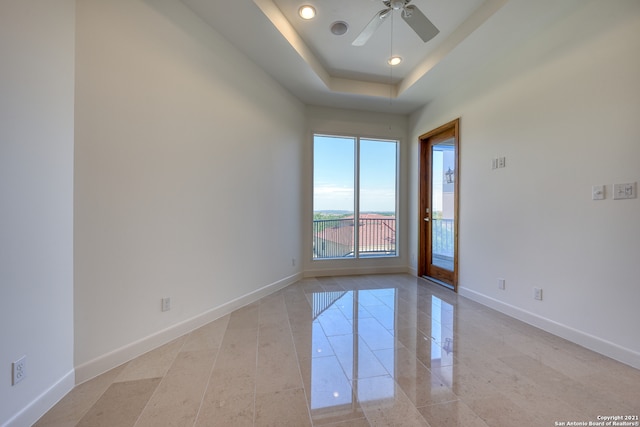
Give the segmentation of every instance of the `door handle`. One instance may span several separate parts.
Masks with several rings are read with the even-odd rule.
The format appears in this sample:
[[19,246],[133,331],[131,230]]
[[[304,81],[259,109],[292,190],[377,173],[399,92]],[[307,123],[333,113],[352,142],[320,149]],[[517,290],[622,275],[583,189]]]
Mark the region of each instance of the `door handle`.
[[426,217],[422,219],[425,221],[428,222],[430,221],[430,218],[428,217]]

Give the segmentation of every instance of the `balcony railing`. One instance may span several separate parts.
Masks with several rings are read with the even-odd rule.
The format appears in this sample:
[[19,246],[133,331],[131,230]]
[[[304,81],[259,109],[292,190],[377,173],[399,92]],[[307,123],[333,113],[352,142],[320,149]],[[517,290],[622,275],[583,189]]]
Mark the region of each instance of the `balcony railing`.
[[[343,219],[319,220],[313,220],[313,259],[320,259],[354,257],[355,252],[354,243],[354,218],[341,218]],[[396,256],[396,218],[382,219],[360,218],[359,223],[359,257],[384,256]],[[453,243],[454,232],[453,219],[432,219],[432,251],[434,255],[448,258],[453,257],[454,251]]]
[[453,257],[454,253],[454,221],[451,219],[432,219],[432,252],[434,255],[438,255],[446,257]]
[[[313,259],[355,257],[355,231],[353,218],[341,218],[343,219],[320,220],[313,220]],[[359,245],[358,252],[360,257],[375,256],[396,256],[396,221],[394,217],[388,218],[360,218],[358,231],[359,239]]]

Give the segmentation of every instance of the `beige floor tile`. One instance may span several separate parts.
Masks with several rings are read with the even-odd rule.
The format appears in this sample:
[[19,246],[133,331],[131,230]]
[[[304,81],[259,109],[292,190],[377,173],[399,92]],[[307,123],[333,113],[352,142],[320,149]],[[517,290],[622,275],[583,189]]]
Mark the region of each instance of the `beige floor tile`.
[[246,329],[232,332],[226,336],[216,358],[205,397],[205,401],[225,401],[234,396],[255,392],[256,382],[257,354],[257,330]]
[[289,319],[285,309],[281,312],[273,313],[261,313],[259,317],[259,327],[276,327],[284,325],[288,325]]
[[237,366],[251,366],[252,363],[255,367],[256,360],[258,336],[258,328],[243,328],[245,329],[227,330],[223,339],[216,361],[216,366],[226,366],[230,367]]
[[80,421],[77,425],[79,427],[129,427],[134,425],[148,401],[160,382],[162,378],[153,378],[122,382],[118,382],[111,385],[96,403]]
[[259,320],[259,303],[254,303],[243,307],[237,310],[230,314],[229,320],[227,328],[230,330],[233,330],[247,328],[257,328]]
[[629,409],[629,411],[640,416],[640,373],[626,370],[626,374],[620,376],[616,375],[611,375],[611,372],[604,372],[600,371],[586,376],[579,379],[578,382],[588,386],[593,389],[597,389],[608,396],[613,398]]
[[314,425],[321,425],[352,420],[355,421],[365,416],[357,400],[351,385],[336,356],[328,356],[326,357],[300,359],[300,367],[311,415]]
[[259,303],[259,315],[260,317],[264,316],[284,314],[286,317],[286,307],[283,293],[279,292],[280,293],[273,294],[262,299]]
[[540,421],[536,418],[511,401],[506,395],[502,395],[487,397],[464,402],[490,427],[510,427],[514,426],[525,427],[540,427]]
[[346,375],[349,380],[380,376],[388,374],[387,370],[381,362],[369,348],[365,341],[357,335],[344,335],[328,337],[330,344]]
[[211,399],[211,395],[205,398],[199,413],[195,427],[252,427],[254,424],[254,414],[255,394],[253,392],[242,394],[234,394],[222,399]]
[[417,409],[431,426],[454,427],[488,427],[488,425],[464,403],[460,401],[455,401],[438,404],[425,406]]
[[[606,413],[627,413],[631,409],[623,402],[603,388],[596,384],[592,385],[587,385],[570,379],[566,379],[545,388],[545,390],[549,396],[559,400],[568,404],[579,411],[582,415],[588,419],[594,419],[599,415]],[[636,405],[635,412],[640,412],[640,407]],[[634,395],[629,394],[627,398],[634,398]]]
[[213,401],[218,400],[224,401],[234,396],[244,394],[255,393],[256,380],[255,375],[255,365],[252,367],[244,367],[238,366],[230,369],[224,368],[216,369],[212,372],[204,399]]
[[311,426],[311,421],[303,388],[299,388],[256,395],[255,422],[256,427],[268,426],[279,427],[298,427]]
[[333,351],[328,342],[328,340],[322,340],[322,342],[318,342],[318,341],[311,331],[307,332],[301,332],[293,333],[292,337],[296,354],[299,359],[310,357],[320,357],[324,355],[332,355]]
[[342,425],[346,426],[357,425],[361,425],[368,426],[369,424],[364,415],[362,408],[357,404],[352,406],[343,408],[339,407],[322,408],[311,410],[311,418],[314,426],[327,426]]
[[114,381],[121,382],[132,381],[142,379],[163,377],[171,366],[180,350],[185,342],[186,336],[183,336],[128,362],[125,368]]
[[195,420],[202,401],[216,354],[215,350],[187,352],[181,352],[155,391],[135,425],[137,427],[174,426],[192,426]]
[[444,384],[448,386],[457,397],[464,400],[473,399],[494,395],[497,391],[496,387],[490,380],[484,379],[472,372],[475,371],[462,363],[455,363],[457,364],[442,367],[437,369],[431,368],[432,373],[438,376]]
[[366,418],[356,418],[358,419],[353,419],[345,421],[341,421],[333,423],[327,424],[317,424],[314,420],[314,425],[322,425],[326,427],[370,427],[370,424]]
[[357,380],[353,382],[356,395],[368,421],[373,426],[427,426],[429,425],[391,376],[380,376],[378,377],[368,378]]
[[229,316],[227,315],[193,331],[187,336],[184,344],[181,349],[181,351],[217,350],[221,345],[229,320]]
[[[537,427],[554,426],[556,421],[595,420],[598,415],[640,414],[640,370],[634,369],[459,296],[450,291],[406,274],[308,278],[257,301],[75,388],[37,423],[36,427],[108,426],[118,427],[137,426],[318,426],[353,427],[370,426],[495,427],[508,426]],[[329,302],[314,311],[313,300]]]
[[278,327],[273,326],[261,327],[259,331],[257,367],[256,374],[256,393],[262,393],[285,390],[293,388],[302,388],[302,382],[296,353],[288,323]]
[[126,363],[91,380],[77,386],[35,424],[34,427],[60,427],[75,426],[79,421],[91,408],[111,385],[114,380],[125,367]]
[[564,351],[547,340],[535,339],[518,334],[512,334],[505,338],[509,345],[531,358],[559,372],[566,376],[574,379],[578,379],[592,372],[592,368],[589,363],[584,361],[579,358]]
[[555,421],[564,420],[581,420],[583,413],[565,402],[550,394],[546,388],[537,385],[519,373],[513,373],[513,374],[501,376],[495,376],[492,384],[504,395],[508,396],[511,401],[531,416],[540,420],[543,425],[554,425]]
[[259,364],[256,375],[256,392],[263,393],[274,391],[286,390],[292,388],[300,388],[303,386],[297,361],[294,357],[284,357],[280,359],[272,359]]
[[308,315],[300,318],[289,317],[289,321],[292,333],[295,334],[307,334],[311,333],[312,327],[314,322],[309,311]]
[[418,407],[432,404],[457,400],[458,398],[439,376],[435,375],[418,360],[415,355],[411,353],[405,348],[376,351],[375,353],[378,357],[383,362],[394,379],[414,405]]

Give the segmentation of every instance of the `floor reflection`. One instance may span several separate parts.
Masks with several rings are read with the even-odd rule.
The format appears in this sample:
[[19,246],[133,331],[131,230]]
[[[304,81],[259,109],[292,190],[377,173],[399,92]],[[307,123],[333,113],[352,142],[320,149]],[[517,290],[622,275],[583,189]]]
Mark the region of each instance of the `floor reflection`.
[[388,371],[373,352],[380,349],[393,348],[394,344],[396,302],[396,288],[374,290],[359,290],[339,292],[317,292],[312,294],[312,303],[314,320],[312,324],[311,410],[318,415],[325,412],[329,409],[332,415],[344,411],[353,411],[357,401],[380,400],[392,398],[394,394],[394,387],[382,387],[364,394],[357,391],[357,379],[388,375]]
[[[454,306],[432,295],[430,307],[416,307],[416,302],[426,299],[399,299],[397,288],[386,288],[332,292],[313,292],[310,296],[313,319],[311,331],[310,407],[314,420],[362,412],[360,405],[374,404],[379,405],[394,405],[398,386],[412,389],[404,391],[408,397],[433,394],[433,389],[452,384]],[[438,371],[438,378],[432,377],[425,363],[416,356],[418,347],[408,343],[406,348],[399,336],[408,330],[415,330],[413,342],[430,347],[430,368]],[[402,378],[411,378],[415,380],[403,387]],[[414,381],[426,376],[430,377],[429,381]],[[442,370],[443,365],[449,369]]]
[[431,337],[438,345],[431,346],[431,367],[432,371],[436,371],[439,376],[445,383],[450,388],[453,382],[453,369],[442,370],[441,367],[446,367],[453,366],[453,341],[454,319],[454,307],[448,303],[435,296],[431,296]]

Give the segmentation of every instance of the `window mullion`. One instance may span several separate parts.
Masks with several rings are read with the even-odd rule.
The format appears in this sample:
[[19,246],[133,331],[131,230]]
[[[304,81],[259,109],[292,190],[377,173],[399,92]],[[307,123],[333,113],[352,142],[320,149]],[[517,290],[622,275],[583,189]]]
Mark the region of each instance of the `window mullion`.
[[354,170],[355,175],[354,178],[354,204],[355,202],[354,211],[354,255],[357,260],[360,256],[360,226],[359,228],[360,221],[359,216],[360,218],[360,137],[356,137],[355,144],[354,163],[355,161]]

